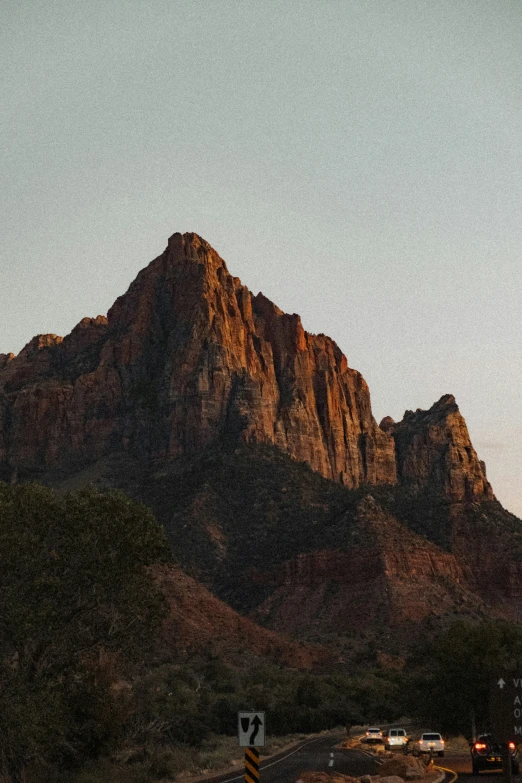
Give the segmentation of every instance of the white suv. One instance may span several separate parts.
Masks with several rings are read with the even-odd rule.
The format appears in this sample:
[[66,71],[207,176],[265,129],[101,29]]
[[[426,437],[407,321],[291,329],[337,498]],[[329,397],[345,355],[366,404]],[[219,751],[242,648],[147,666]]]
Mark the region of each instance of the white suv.
[[373,742],[377,742],[382,743],[383,737],[382,732],[380,728],[372,727],[374,728],[368,728],[365,735],[365,741],[368,743]]
[[384,737],[384,742],[386,749],[390,750],[397,747],[404,747],[408,743],[408,739],[407,734],[405,730],[401,728],[393,728],[387,730]]
[[444,741],[439,733],[427,732],[422,734],[421,738],[417,741],[417,749],[419,753],[430,753],[428,752],[436,753],[440,756],[444,756],[444,749],[445,745]]

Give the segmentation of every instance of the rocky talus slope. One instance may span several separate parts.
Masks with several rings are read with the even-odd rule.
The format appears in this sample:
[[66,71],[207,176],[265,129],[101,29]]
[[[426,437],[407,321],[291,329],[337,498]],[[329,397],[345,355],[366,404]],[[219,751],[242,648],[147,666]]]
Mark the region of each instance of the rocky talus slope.
[[335,631],[348,636],[370,630],[376,632],[383,647],[400,654],[431,629],[442,628],[457,617],[478,621],[487,618],[522,620],[522,603],[520,591],[522,567],[515,552],[500,554],[495,544],[479,543],[480,555],[490,549],[489,557],[480,563],[474,539],[469,537],[473,526],[467,526],[465,544],[462,538],[464,521],[461,516],[456,523],[452,548],[449,552],[412,531],[382,507],[372,496],[368,495],[359,504],[355,513],[347,512],[342,523],[349,543],[340,541],[340,548],[301,553],[281,564],[274,578],[274,588],[267,599],[258,606],[255,616],[272,628],[285,630],[300,638],[320,638]]

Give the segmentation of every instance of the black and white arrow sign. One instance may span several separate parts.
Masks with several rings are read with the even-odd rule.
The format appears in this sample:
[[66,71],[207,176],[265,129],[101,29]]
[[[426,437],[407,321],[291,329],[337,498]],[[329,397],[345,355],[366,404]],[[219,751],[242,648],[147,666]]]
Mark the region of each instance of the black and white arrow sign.
[[240,747],[264,747],[265,743],[265,712],[245,712],[238,712],[238,739]]

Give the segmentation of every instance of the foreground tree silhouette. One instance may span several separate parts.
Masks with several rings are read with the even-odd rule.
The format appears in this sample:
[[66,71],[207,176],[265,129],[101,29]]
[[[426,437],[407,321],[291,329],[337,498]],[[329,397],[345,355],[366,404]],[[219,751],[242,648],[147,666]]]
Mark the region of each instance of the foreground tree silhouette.
[[123,667],[142,661],[165,613],[165,601],[147,566],[169,559],[169,548],[162,529],[149,510],[118,492],[103,493],[91,489],[61,496],[38,484],[9,486],[0,482],[0,735],[1,770],[8,781],[20,782],[26,769],[64,769],[100,752],[117,729],[116,701],[111,692],[106,663],[118,659]]

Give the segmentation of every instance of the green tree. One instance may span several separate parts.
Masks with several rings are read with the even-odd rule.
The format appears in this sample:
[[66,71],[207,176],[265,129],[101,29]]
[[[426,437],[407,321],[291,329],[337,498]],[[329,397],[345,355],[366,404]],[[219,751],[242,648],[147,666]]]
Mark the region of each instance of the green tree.
[[12,781],[19,781],[25,766],[49,767],[77,762],[89,755],[97,755],[109,735],[114,699],[110,694],[102,662],[119,654],[122,664],[141,661],[165,613],[165,601],[148,566],[169,559],[169,548],[162,529],[149,510],[117,492],[101,493],[91,489],[61,496],[38,484],[8,486],[0,482],[0,697],[0,749],[3,774]]

